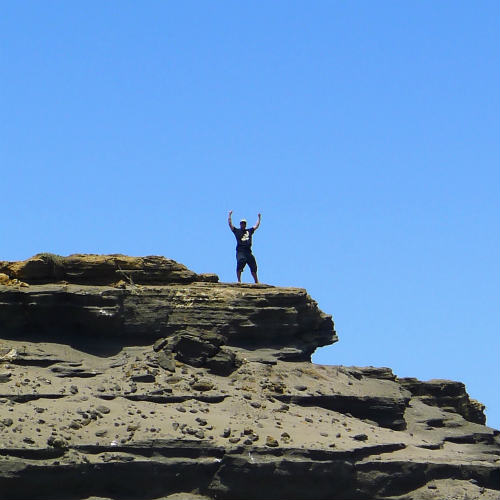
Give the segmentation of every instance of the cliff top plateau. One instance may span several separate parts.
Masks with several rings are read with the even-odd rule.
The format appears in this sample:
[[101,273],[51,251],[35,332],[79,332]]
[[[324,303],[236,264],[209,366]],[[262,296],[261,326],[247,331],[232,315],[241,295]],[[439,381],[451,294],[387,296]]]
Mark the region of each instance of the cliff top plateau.
[[304,289],[256,285],[220,283],[216,274],[197,274],[177,262],[158,256],[139,257],[77,254],[64,257],[51,254],[39,254],[23,262],[0,262],[0,499],[64,500],[133,499],[254,500],[384,499],[403,500],[472,499],[497,500],[500,496],[500,432],[486,426],[482,403],[470,399],[462,383],[448,380],[420,381],[414,378],[399,378],[387,367],[318,366],[310,361],[315,349],[338,341],[331,315],[323,313]]

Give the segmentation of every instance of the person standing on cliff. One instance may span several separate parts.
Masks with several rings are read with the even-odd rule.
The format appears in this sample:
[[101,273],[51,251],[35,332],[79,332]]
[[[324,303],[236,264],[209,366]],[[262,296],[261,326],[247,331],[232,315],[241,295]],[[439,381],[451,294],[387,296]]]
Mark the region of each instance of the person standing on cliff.
[[255,282],[255,283],[259,283],[257,273],[257,265],[256,260],[251,250],[253,233],[257,230],[260,225],[261,219],[261,215],[259,212],[257,223],[251,228],[247,229],[247,221],[244,219],[240,220],[240,228],[235,228],[232,223],[232,209],[228,216],[228,223],[231,230],[235,236],[237,242],[236,251],[237,268],[236,271],[238,283],[241,283],[241,274],[246,264],[248,264]]

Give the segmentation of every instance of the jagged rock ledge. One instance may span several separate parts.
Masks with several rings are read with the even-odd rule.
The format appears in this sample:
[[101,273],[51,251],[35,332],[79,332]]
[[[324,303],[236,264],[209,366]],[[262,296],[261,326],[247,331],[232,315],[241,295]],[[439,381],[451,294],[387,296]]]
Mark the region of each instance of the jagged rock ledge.
[[160,256],[133,257],[120,254],[105,255],[93,254],[74,254],[66,257],[48,253],[41,253],[24,261],[16,261],[12,262],[0,261],[0,272],[7,276],[4,282],[8,284],[9,280],[34,284],[42,284],[60,282],[79,284],[104,285],[137,284],[164,284],[202,282],[218,282],[218,277],[214,274],[198,274],[190,270],[185,266],[173,260]]
[[[217,275],[200,275],[171,260],[160,257],[133,258],[120,255],[55,257],[42,254],[20,263],[0,263],[0,271],[8,278],[3,281],[18,283],[1,291],[0,318],[4,334],[16,338],[31,336],[35,339],[60,334],[66,337],[66,342],[81,342],[87,337],[120,337],[125,343],[167,339],[163,350],[176,353],[178,359],[200,366],[210,357],[216,365],[221,346],[259,350],[261,358],[307,360],[318,347],[330,344],[337,340],[331,316],[324,314],[304,289],[274,287],[266,285],[243,285],[218,283]],[[47,283],[57,278],[65,279],[58,283]],[[218,358],[230,356],[227,351]]]
[[74,255],[65,257],[42,253],[24,262],[0,262],[0,499],[191,499],[207,500],[224,499],[350,499],[437,500],[442,498],[497,500],[500,488],[500,432],[484,425],[484,406],[469,398],[462,383],[442,380],[399,379],[389,368],[322,366],[309,362],[312,351],[337,340],[332,320],[303,289],[219,283],[215,274],[196,274],[180,264],[162,257],[129,257],[121,255]]

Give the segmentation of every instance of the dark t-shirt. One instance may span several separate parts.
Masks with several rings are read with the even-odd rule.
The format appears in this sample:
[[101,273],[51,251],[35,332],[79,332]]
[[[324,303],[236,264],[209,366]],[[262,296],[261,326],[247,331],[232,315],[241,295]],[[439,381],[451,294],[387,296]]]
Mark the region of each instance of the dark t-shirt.
[[233,228],[232,230],[236,238],[237,242],[236,251],[251,251],[252,240],[252,236],[255,230],[254,227],[243,230],[239,228]]

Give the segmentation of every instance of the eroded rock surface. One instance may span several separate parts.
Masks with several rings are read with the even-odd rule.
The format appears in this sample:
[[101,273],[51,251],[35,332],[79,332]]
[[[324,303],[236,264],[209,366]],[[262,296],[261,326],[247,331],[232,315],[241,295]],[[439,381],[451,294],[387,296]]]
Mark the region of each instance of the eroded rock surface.
[[[16,280],[30,284],[40,284],[64,281],[68,283],[101,285],[118,283],[122,281],[131,284],[168,284],[172,283],[213,282],[219,281],[215,274],[196,274],[185,266],[173,260],[160,256],[133,257],[120,254],[107,255],[85,254],[75,254],[65,257],[48,253],[42,253],[23,261],[16,261],[12,262],[0,261],[0,274],[6,275],[12,280]],[[7,281],[0,276],[0,283]]]
[[[441,380],[422,382],[415,379],[399,379],[389,368],[312,365],[309,357],[316,348],[337,341],[332,321],[302,289],[218,283],[216,275],[198,275],[169,259],[79,255],[62,258],[41,256],[19,263],[1,263],[0,270],[6,277],[0,287],[0,499],[345,499],[498,499],[500,487],[500,432],[484,425],[483,405],[469,398],[462,383]],[[45,259],[63,267],[47,272]],[[136,271],[130,280],[120,273]],[[171,270],[163,274],[168,261]]]

